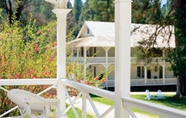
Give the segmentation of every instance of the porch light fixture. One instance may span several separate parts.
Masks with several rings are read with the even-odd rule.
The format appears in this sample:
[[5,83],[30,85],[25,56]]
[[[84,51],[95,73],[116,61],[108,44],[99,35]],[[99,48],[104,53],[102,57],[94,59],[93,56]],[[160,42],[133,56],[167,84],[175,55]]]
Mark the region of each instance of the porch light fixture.
[[66,9],[67,8],[66,4],[67,5],[68,0],[45,0],[45,1],[50,3],[54,5],[56,7],[54,8],[62,9]]

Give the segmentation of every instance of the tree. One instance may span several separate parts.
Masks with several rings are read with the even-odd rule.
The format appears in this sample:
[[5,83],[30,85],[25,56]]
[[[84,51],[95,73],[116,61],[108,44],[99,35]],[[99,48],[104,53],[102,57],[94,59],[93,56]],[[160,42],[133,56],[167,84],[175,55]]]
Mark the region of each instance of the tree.
[[26,0],[20,0],[16,2],[16,0],[4,0],[0,1],[0,7],[5,9],[8,16],[9,22],[11,24],[12,24],[14,9],[15,11],[15,20],[19,20],[21,14],[23,10],[25,3],[26,5]]
[[186,96],[186,71],[185,73],[186,67],[186,1],[182,0],[173,0],[172,4],[173,6],[174,11],[174,15],[175,21],[174,20],[175,30],[175,39],[176,47],[174,51],[170,52],[169,56],[168,61],[171,62],[173,71],[174,71],[175,76],[177,76],[177,91],[176,95],[181,97],[182,96]]
[[74,7],[72,11],[74,18],[76,23],[78,23],[80,14],[81,14],[82,2],[81,0],[75,0],[74,3]]
[[[156,42],[157,30],[162,30],[167,27],[166,26],[170,25],[174,25],[175,37],[175,42],[176,46],[174,50],[171,50],[167,51],[167,55],[166,60],[167,61],[171,63],[171,68],[174,72],[174,74],[177,78],[177,89],[176,96],[186,96],[186,71],[185,73],[186,67],[186,40],[186,1],[182,0],[168,0],[166,5],[166,6],[165,6],[161,7],[157,3],[159,2],[155,0],[152,4],[148,3],[143,0],[136,0],[133,2],[137,2],[139,3],[134,3],[133,8],[134,8],[132,21],[135,22],[145,23],[156,24],[158,27],[154,34],[150,36],[148,40],[143,42],[141,45],[145,45],[149,42],[147,41],[153,42],[146,48],[152,47]],[[170,36],[174,33],[170,30]],[[169,40],[167,40],[167,43],[169,43]],[[143,8],[140,12],[141,7]],[[169,6],[167,6],[167,5],[171,5]]]
[[91,0],[87,3],[89,3],[89,7],[93,12],[92,11],[93,19],[91,20],[98,21],[102,21],[113,22],[114,20],[114,1],[112,0]]
[[41,1],[35,0],[1,0],[0,2],[0,6],[3,10],[5,12],[2,12],[7,14],[3,16],[7,16],[9,21],[9,24],[12,24],[13,22],[13,20],[21,21],[24,26],[28,20],[29,22],[28,15],[32,14],[34,19],[37,19],[37,23],[41,25],[45,24],[45,25],[49,23],[49,22],[55,18],[55,16],[51,11],[53,8],[53,6],[45,1],[46,0],[39,0]]
[[82,11],[79,19],[79,23],[80,21],[82,25],[84,22],[85,21],[89,21],[94,19],[94,13],[92,9],[90,9],[89,5],[89,1],[91,0],[85,0],[87,1],[83,4],[82,9]]

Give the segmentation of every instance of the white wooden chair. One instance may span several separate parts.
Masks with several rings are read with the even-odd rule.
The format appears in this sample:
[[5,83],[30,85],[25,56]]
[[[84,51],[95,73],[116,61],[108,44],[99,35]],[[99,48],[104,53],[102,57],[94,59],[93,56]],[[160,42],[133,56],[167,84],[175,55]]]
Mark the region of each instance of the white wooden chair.
[[163,95],[161,90],[158,90],[157,93],[157,95],[156,99],[164,99],[164,95]]
[[57,109],[59,109],[58,106],[60,102],[58,99],[46,99],[42,97],[32,93],[28,91],[17,89],[13,89],[9,91],[8,94],[9,99],[15,103],[16,104],[17,104],[22,116],[23,116],[23,111],[25,106],[25,102],[29,102],[29,107],[30,107],[29,109],[31,110],[31,114],[36,114],[34,113],[38,112],[44,115],[44,116],[48,116],[47,113],[47,112],[46,108],[55,107]]
[[154,99],[155,97],[151,95],[149,90],[147,88],[146,93],[146,99],[151,100],[149,99]]

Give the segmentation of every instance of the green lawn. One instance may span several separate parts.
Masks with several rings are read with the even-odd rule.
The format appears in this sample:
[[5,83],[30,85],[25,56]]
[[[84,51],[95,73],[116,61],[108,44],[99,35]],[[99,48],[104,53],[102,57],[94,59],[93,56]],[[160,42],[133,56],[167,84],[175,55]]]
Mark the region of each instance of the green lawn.
[[[75,115],[72,109],[72,107],[67,113],[68,118],[75,118]],[[78,109],[76,109],[78,114],[80,118],[82,117],[82,111],[81,110],[77,108]],[[96,117],[89,114],[88,115],[87,113],[86,118],[96,118]]]
[[[164,95],[165,99],[163,100],[159,99],[149,100],[145,99],[146,95],[144,94],[140,94],[142,95],[131,95],[132,98],[134,98],[150,102],[157,104],[174,108],[186,111],[186,98],[180,98],[172,97],[174,96],[169,94]],[[97,97],[96,96],[92,97],[93,100],[101,103],[109,105],[113,105],[114,103],[114,102],[105,98]],[[139,113],[145,114],[151,116],[153,118],[162,118],[162,117],[155,115],[151,113],[146,112],[135,108],[132,108],[133,111]]]

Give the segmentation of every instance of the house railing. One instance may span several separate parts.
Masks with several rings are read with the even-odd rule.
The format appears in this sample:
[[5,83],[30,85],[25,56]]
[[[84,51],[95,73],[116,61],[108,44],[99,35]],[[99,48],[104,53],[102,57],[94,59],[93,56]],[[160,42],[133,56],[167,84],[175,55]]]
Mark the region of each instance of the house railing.
[[[153,79],[147,79],[145,84],[145,79],[143,78],[139,78],[141,79],[131,79],[131,86],[144,86],[159,85],[176,85],[177,83],[177,82],[176,78],[165,78],[164,80],[161,78],[156,79],[152,78]],[[115,86],[115,82],[114,79],[110,79],[108,80],[104,83],[101,85],[107,88],[109,87],[113,87]]]
[[[62,83],[57,85],[61,85],[71,87],[78,89],[80,91],[79,93],[74,100],[71,100],[67,92],[67,98],[70,102],[70,104],[63,113],[64,115],[71,107],[76,115],[76,118],[79,118],[73,105],[74,105],[74,103],[82,94],[83,103],[82,101],[82,106],[84,106],[82,109],[83,114],[85,117],[86,113],[86,98],[88,99],[95,113],[98,118],[102,118],[107,115],[110,111],[114,109],[114,106],[112,106],[108,109],[102,114],[100,114],[90,96],[90,93],[95,95],[109,99],[114,101],[115,99],[115,94],[116,93],[105,90],[90,86],[80,83],[65,79],[58,80],[56,79],[12,79],[8,79],[4,80],[0,80],[0,86],[17,85],[50,85],[55,86],[58,82]],[[178,110],[173,108],[162,106],[155,104],[139,100],[128,97],[122,96],[124,97],[121,97],[123,104],[129,113],[132,117],[133,118],[137,118],[134,112],[130,109],[131,107],[146,111],[165,117],[184,118],[186,117],[186,112],[184,111]],[[6,114],[1,114],[0,117],[2,117]],[[49,89],[45,90],[46,91]]]
[[[106,63],[106,57],[86,57],[88,63],[92,64],[101,63]],[[83,62],[84,61],[84,57],[71,57],[69,61],[72,62],[70,61],[74,61]],[[156,62],[161,63],[162,63],[165,61],[160,57],[155,57],[152,59],[152,63],[158,63]],[[108,63],[114,64],[115,62],[115,57],[108,57]],[[136,59],[134,58],[136,57],[131,57],[131,63],[137,63]],[[143,64],[143,61],[139,61],[141,62],[137,62],[142,64]]]

